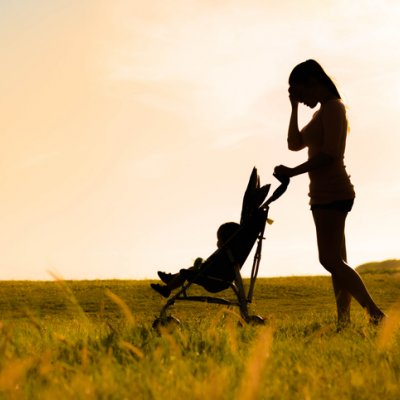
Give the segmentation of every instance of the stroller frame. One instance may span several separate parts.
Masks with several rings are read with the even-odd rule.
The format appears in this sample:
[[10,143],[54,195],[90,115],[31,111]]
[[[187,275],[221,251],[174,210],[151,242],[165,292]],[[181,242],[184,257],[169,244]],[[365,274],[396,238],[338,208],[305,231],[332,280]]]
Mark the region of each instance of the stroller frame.
[[[186,292],[195,281],[196,278],[207,270],[197,272],[192,279],[183,284],[176,294],[169,298],[166,303],[162,308],[158,317],[153,323],[154,328],[174,322],[178,324],[181,322],[171,315],[167,315],[169,308],[174,305],[176,301],[191,301],[239,307],[241,317],[247,323],[263,324],[264,320],[261,316],[249,314],[249,309],[248,305],[252,303],[255,284],[258,274],[261,259],[262,247],[262,243],[265,238],[264,235],[266,223],[273,223],[268,220],[269,205],[280,197],[286,190],[290,180],[275,176],[282,183],[274,192],[261,206],[257,207],[258,217],[263,219],[263,224],[256,237],[257,247],[254,255],[249,285],[247,294],[241,273],[241,265],[235,258],[229,246],[230,238],[227,243],[222,248],[217,250],[214,254],[225,252],[233,266],[235,275],[233,282],[207,276],[207,280],[217,283],[221,283],[232,289],[238,301],[228,300],[220,297],[208,296],[188,296]],[[259,181],[256,168],[254,168],[252,173],[248,188],[249,189],[251,181],[256,177],[256,188],[260,190]],[[261,189],[265,188],[265,195],[261,201],[263,201],[268,193],[270,185],[267,185]],[[254,247],[254,243],[251,247]]]

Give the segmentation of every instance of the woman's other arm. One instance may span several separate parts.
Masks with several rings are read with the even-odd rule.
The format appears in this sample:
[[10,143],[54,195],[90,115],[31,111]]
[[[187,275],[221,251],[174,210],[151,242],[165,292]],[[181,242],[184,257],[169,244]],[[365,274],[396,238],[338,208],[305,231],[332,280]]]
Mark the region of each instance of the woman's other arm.
[[301,174],[310,172],[311,171],[328,165],[333,162],[334,158],[327,154],[323,153],[319,153],[307,161],[293,168],[281,165],[275,167],[274,172],[277,176],[286,177],[290,178]]

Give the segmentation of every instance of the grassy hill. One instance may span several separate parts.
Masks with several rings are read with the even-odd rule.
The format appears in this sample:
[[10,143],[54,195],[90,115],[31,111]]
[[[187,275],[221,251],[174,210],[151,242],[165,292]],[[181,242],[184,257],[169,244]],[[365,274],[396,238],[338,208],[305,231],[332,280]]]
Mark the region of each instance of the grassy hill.
[[[400,275],[381,273],[365,274],[364,279],[373,297],[391,318],[380,328],[370,326],[362,309],[354,303],[352,325],[342,331],[337,331],[334,300],[329,277],[301,277],[258,279],[252,311],[267,318],[266,326],[240,325],[236,309],[217,305],[180,302],[171,312],[183,322],[179,328],[158,333],[150,327],[165,300],[149,288],[150,281],[130,281],[0,282],[0,399],[188,399],[239,400],[262,399],[400,399]],[[227,290],[223,297],[233,297]],[[202,293],[201,287],[191,293]]]
[[366,263],[361,265],[356,268],[357,272],[361,274],[396,274],[400,273],[400,260],[396,259],[390,259],[392,260],[387,260],[379,262],[372,262]]
[[[27,313],[41,319],[53,318],[68,319],[75,316],[77,311],[89,318],[117,318],[121,317],[119,306],[106,294],[109,290],[124,301],[134,316],[142,323],[149,323],[158,313],[165,300],[150,288],[151,280],[94,280],[92,281],[0,281],[0,315],[2,320],[14,320],[26,318]],[[330,276],[309,276],[303,277],[258,278],[252,308],[259,314],[280,319],[291,315],[325,312],[330,312],[333,321],[335,317],[335,306]],[[363,278],[372,295],[381,306],[389,309],[400,297],[400,278],[393,279],[385,274],[369,273]],[[211,309],[220,308],[220,306],[195,303],[188,304],[183,302],[175,306],[174,314],[182,315],[184,319],[194,319],[207,316]],[[207,294],[202,288],[193,285],[191,294]],[[229,289],[222,293],[222,298],[235,299]],[[355,305],[356,312],[361,312],[359,306]]]

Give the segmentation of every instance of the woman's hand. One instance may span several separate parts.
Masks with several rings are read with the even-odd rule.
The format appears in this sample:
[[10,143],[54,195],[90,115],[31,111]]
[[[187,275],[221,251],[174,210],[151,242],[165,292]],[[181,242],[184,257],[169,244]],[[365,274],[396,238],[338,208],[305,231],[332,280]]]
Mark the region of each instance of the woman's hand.
[[283,178],[285,180],[289,179],[294,176],[293,171],[293,169],[289,167],[283,165],[279,165],[274,168],[274,174],[279,180],[279,178]]
[[299,102],[297,98],[291,95],[289,95],[289,98],[292,108],[297,109],[295,108],[299,108],[298,107]]
[[299,94],[297,89],[293,87],[289,87],[289,98],[292,108],[297,108],[299,103]]

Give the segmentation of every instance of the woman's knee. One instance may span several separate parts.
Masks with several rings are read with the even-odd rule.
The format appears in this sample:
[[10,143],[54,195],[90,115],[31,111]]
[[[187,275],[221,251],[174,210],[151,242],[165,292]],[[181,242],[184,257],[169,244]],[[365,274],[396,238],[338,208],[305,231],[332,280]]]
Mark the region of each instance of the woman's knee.
[[326,270],[332,274],[339,272],[343,267],[344,261],[339,258],[330,256],[320,255],[319,254],[319,259],[320,263]]

